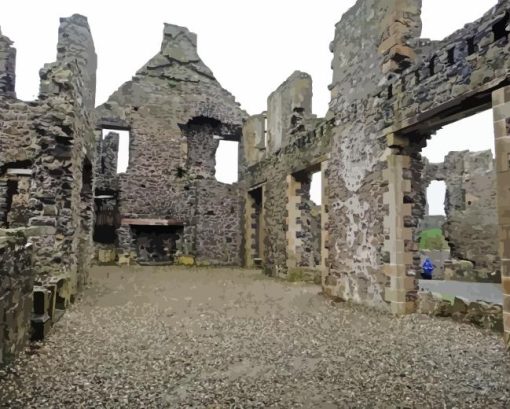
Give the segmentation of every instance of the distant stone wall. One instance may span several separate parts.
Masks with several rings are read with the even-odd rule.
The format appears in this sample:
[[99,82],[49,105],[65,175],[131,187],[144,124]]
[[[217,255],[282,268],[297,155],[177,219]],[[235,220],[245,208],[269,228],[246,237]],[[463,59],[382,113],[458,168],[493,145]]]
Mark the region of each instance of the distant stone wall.
[[[40,96],[35,102],[23,102],[15,99],[14,88],[13,61],[5,62],[5,56],[13,60],[15,54],[5,36],[0,38],[0,227],[29,227],[25,234],[30,237],[30,264],[19,265],[25,261],[19,242],[9,246],[2,256],[0,268],[9,268],[8,274],[20,274],[19,282],[12,282],[11,292],[17,322],[16,327],[20,328],[16,342],[16,352],[26,337],[24,326],[29,324],[25,314],[30,314],[31,307],[24,305],[21,313],[19,301],[28,304],[33,281],[40,286],[37,293],[47,299],[51,287],[54,294],[59,293],[61,308],[65,309],[80,287],[86,282],[89,263],[93,252],[92,242],[94,173],[96,146],[94,107],[96,56],[87,19],[79,15],[61,19],[57,49],[57,61],[45,65],[40,71]],[[48,302],[43,302],[39,316],[44,334],[51,323]]]
[[[269,99],[267,115],[267,130],[264,125],[264,113],[249,118],[244,127],[243,132],[246,137],[241,142],[239,162],[240,184],[242,190],[248,191],[263,185],[263,213],[264,217],[262,237],[264,237],[263,254],[258,254],[267,273],[282,277],[288,277],[289,270],[305,266],[311,268],[320,267],[321,251],[317,247],[320,242],[320,228],[316,229],[320,215],[313,215],[313,204],[310,200],[310,184],[312,173],[322,169],[323,164],[327,162],[331,135],[331,123],[316,119],[311,110],[312,82],[308,74],[296,71],[273,92]],[[245,236],[257,234],[248,221]],[[264,136],[267,131],[267,147],[264,143]],[[249,199],[244,206],[252,206]],[[327,211],[327,202],[321,210]],[[249,264],[252,260],[244,260]]]
[[436,229],[442,229],[444,224],[446,220],[446,217],[441,215],[426,215],[421,223],[421,230]]
[[475,270],[489,274],[494,274],[500,270],[500,262],[498,252],[498,224],[496,204],[496,175],[494,167],[494,161],[491,151],[482,152],[453,152],[446,156],[445,161],[447,194],[446,207],[447,220],[444,227],[445,236],[451,249],[452,257],[462,260],[468,260],[472,262]]
[[14,359],[17,354],[23,350],[30,336],[30,321],[32,310],[32,294],[35,273],[32,267],[32,247],[28,244],[26,231],[22,229],[14,229],[12,230],[0,230],[0,365],[8,363]]
[[[491,150],[476,152],[465,151],[455,152],[450,152],[445,158],[444,162],[432,164],[425,161],[425,167],[423,173],[423,190],[433,180],[444,180],[446,187],[445,210],[446,215],[442,228],[451,250],[451,254],[454,259],[470,261],[477,275],[498,281],[500,276],[500,262],[498,252],[496,194],[496,175],[493,156]],[[423,230],[427,218],[422,223]]]

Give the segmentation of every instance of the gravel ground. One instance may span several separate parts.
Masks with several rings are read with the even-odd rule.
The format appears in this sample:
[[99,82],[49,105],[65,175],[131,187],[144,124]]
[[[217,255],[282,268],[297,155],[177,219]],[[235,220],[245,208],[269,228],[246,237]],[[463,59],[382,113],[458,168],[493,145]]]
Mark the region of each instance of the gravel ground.
[[0,373],[0,406],[14,408],[266,408],[510,408],[510,359],[505,353],[500,335],[488,333],[466,325],[416,315],[397,319],[385,314],[345,304],[335,304],[319,295],[319,288],[311,285],[285,283],[264,277],[257,271],[228,269],[135,268],[100,267],[93,270],[90,287],[54,328],[48,340],[29,349],[14,366]]

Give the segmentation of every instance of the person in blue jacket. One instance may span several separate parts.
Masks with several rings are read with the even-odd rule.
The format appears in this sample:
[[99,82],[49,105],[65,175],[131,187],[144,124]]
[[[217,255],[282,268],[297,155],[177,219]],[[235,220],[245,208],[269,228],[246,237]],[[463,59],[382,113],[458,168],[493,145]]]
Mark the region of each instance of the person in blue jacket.
[[427,280],[431,280],[432,278],[432,274],[434,270],[434,266],[430,259],[427,257],[424,262],[422,266],[422,278]]

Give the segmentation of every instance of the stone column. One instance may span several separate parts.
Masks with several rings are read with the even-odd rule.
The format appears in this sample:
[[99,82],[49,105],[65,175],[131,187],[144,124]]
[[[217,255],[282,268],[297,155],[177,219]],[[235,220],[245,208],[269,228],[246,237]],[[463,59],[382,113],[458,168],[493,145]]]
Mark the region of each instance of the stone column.
[[328,274],[329,270],[328,267],[329,249],[328,245],[329,235],[328,223],[329,211],[329,193],[327,169],[328,169],[328,161],[326,160],[321,163],[321,190],[322,188],[321,196],[321,270],[324,277]]
[[287,176],[287,218],[286,222],[287,226],[287,268],[289,269],[296,268],[298,264],[298,259],[297,250],[300,244],[301,239],[299,238],[301,230],[301,226],[298,222],[300,216],[300,212],[299,208],[301,203],[301,197],[298,193],[301,187],[301,183],[291,174]]
[[253,225],[255,221],[255,206],[253,197],[251,196],[249,192],[246,192],[245,197],[244,227],[245,237],[244,235],[245,253],[244,262],[246,267],[254,267],[254,260],[255,234]]
[[389,263],[384,265],[384,271],[389,280],[389,285],[385,291],[385,300],[390,303],[392,313],[400,315],[414,312],[415,304],[412,297],[407,295],[416,291],[416,280],[414,276],[408,274],[413,264],[413,252],[406,250],[406,242],[412,241],[412,229],[405,226],[405,218],[411,216],[412,210],[412,205],[404,202],[404,193],[411,192],[411,180],[404,180],[404,170],[409,169],[411,164],[410,156],[399,154],[401,148],[407,144],[407,140],[401,139],[392,134],[388,136],[388,144],[392,151],[387,158],[387,169],[383,172],[383,177],[389,187],[384,196],[384,202],[388,209],[388,214],[384,220],[384,227],[386,238],[384,245],[384,251],[389,254]]
[[505,343],[510,347],[510,85],[495,91],[492,95],[495,136],[496,168],[497,188],[497,206],[499,230],[499,254],[501,258],[501,269],[503,293],[503,316],[505,336]]

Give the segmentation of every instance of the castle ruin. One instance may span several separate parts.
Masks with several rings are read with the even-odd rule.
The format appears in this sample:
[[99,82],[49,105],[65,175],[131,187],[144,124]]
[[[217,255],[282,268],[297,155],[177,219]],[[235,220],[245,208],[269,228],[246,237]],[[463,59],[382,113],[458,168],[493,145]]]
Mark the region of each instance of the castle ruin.
[[[296,70],[267,99],[267,111],[250,117],[221,85],[198,55],[196,35],[185,28],[165,23],[160,51],[102,104],[95,107],[97,57],[87,19],[77,14],[60,20],[56,62],[43,66],[38,100],[27,102],[17,100],[15,90],[16,53],[9,38],[0,34],[0,281],[0,362],[9,362],[23,348],[29,336],[42,339],[85,284],[90,263],[260,266],[271,277],[310,274],[319,281],[325,294],[336,299],[349,300],[398,315],[416,312],[420,266],[419,234],[426,211],[425,191],[431,180],[445,180],[448,188],[445,231],[452,254],[502,278],[505,341],[510,343],[510,109],[510,0],[502,0],[479,19],[438,42],[421,38],[421,0],[359,0],[338,22],[331,45],[333,74],[329,111],[323,119],[312,114],[312,77]],[[493,109],[496,158],[488,153],[451,152],[441,164],[430,164],[420,155],[429,138],[443,126],[487,109]],[[215,153],[220,140],[239,141],[239,183],[228,185],[215,180]],[[117,173],[119,137],[116,131],[129,131],[129,161],[126,173]],[[319,171],[322,182],[322,201],[319,208],[310,201],[311,176]]]

